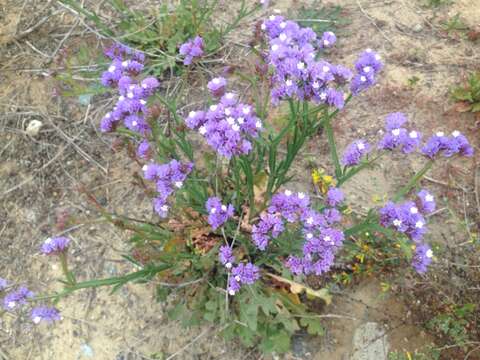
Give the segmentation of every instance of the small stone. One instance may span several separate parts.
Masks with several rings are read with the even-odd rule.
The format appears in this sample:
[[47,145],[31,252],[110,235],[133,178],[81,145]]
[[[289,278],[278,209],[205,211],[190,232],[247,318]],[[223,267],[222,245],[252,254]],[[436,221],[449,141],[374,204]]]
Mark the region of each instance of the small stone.
[[43,124],[41,121],[37,120],[33,120],[29,122],[26,129],[26,133],[31,136],[34,137],[38,135],[43,125]]
[[350,360],[387,360],[388,357],[389,345],[385,331],[379,323],[369,322],[362,325],[355,330],[353,342],[354,350]]
[[422,31],[423,29],[422,25],[420,24],[415,24],[412,29],[415,33],[418,33]]

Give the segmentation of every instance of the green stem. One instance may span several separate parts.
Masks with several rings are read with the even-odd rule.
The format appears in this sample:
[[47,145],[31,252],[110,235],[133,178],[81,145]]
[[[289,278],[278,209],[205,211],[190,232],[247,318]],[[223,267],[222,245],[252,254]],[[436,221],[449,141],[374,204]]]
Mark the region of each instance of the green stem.
[[385,154],[386,153],[382,152],[375,157],[351,169],[347,172],[344,172],[343,177],[337,181],[337,187],[339,187],[359,172],[365,168],[370,166],[371,165]]
[[429,171],[433,164],[433,160],[429,160],[423,167],[423,168],[414,175],[407,184],[403,187],[394,195],[393,200],[395,202],[399,201],[405,195],[412,189],[425,174]]
[[332,159],[333,162],[335,167],[335,176],[338,181],[342,178],[342,170],[337,151],[334,134],[333,131],[330,121],[326,121],[324,124],[324,128],[326,133],[329,146]]
[[59,254],[59,255],[62,271],[69,285],[75,285],[76,282],[74,274],[70,271],[69,272],[67,256],[66,252],[63,252]]

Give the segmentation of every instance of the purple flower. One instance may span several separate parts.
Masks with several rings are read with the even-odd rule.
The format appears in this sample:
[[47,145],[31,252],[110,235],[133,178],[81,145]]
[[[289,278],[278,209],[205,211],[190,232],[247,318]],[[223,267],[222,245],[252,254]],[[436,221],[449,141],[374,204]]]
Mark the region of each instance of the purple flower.
[[136,154],[140,159],[148,160],[151,156],[151,150],[149,142],[147,140],[143,140],[138,146]]
[[285,266],[295,275],[299,275],[303,273],[303,268],[304,262],[301,258],[294,256],[289,256],[286,262],[285,261]]
[[425,145],[422,149],[422,153],[426,156],[432,159],[440,152],[449,149],[449,140],[447,136],[442,132],[437,132],[436,134],[430,137]]
[[38,324],[42,321],[43,321],[50,324],[61,319],[59,312],[56,308],[52,307],[43,306],[39,306],[32,309],[31,313],[31,317],[32,321],[36,324]]
[[104,54],[112,60],[118,60],[123,61],[126,57],[130,57],[138,62],[143,63],[145,60],[145,55],[141,52],[137,50],[133,50],[125,45],[119,43],[115,43],[108,48],[104,49]]
[[278,215],[264,212],[260,214],[260,220],[258,224],[252,226],[252,239],[257,248],[264,251],[268,245],[270,238],[276,239],[284,230],[283,220]]
[[406,116],[402,113],[396,112],[398,113],[392,113],[386,116],[385,126],[386,134],[380,141],[378,145],[378,149],[389,150],[393,150],[400,147],[403,153],[412,153],[420,144],[422,136],[418,131],[409,131],[403,127],[407,122]]
[[355,64],[355,68],[357,72],[353,79],[350,87],[352,94],[356,95],[362,91],[375,84],[375,77],[378,72],[383,68],[383,63],[380,61],[381,57],[370,49],[365,50],[357,60]]
[[200,135],[204,136],[208,144],[217,151],[217,153],[229,159],[234,155],[248,154],[252,147],[251,142],[246,138],[251,137],[257,137],[262,128],[262,122],[255,114],[251,105],[242,104],[237,102],[236,94],[231,93],[227,93],[221,97],[220,103],[211,105],[207,112],[199,111],[191,111],[185,121],[186,125],[190,128],[198,131]]
[[5,279],[1,278],[0,279],[0,292],[4,290],[8,286],[8,282]]
[[418,273],[423,274],[426,272],[428,267],[432,261],[433,253],[429,245],[421,244],[416,246],[414,255],[412,261],[412,265]]
[[254,284],[254,282],[258,280],[260,276],[260,272],[258,267],[251,263],[245,264],[241,263],[236,266],[232,268],[231,274],[227,290],[229,295],[233,295],[240,290],[241,286],[245,284],[250,285]]
[[175,189],[181,188],[188,175],[193,169],[193,163],[181,163],[174,159],[169,162],[170,163],[162,164],[150,163],[143,166],[144,176],[145,179],[156,183],[157,197],[153,199],[153,206],[155,211],[160,217],[165,218],[168,214],[169,209],[168,200],[169,196],[174,193]]
[[406,234],[409,238],[415,242],[419,242],[423,237],[427,230],[426,225],[426,221],[416,204],[410,201],[408,201],[402,204],[395,204],[389,201],[380,211],[380,224],[385,227],[392,227],[397,231]]
[[339,189],[334,187],[330,187],[326,194],[327,196],[326,201],[329,206],[336,206],[343,202],[344,200],[344,196],[343,192]]
[[273,196],[268,211],[273,214],[276,213],[280,213],[283,218],[289,222],[293,223],[297,221],[308,211],[310,203],[310,199],[305,193],[301,192],[295,194],[289,190],[286,190],[282,193],[280,193]]
[[222,204],[220,199],[216,197],[210,197],[207,201],[205,205],[206,209],[209,214],[208,219],[209,224],[211,225],[213,230],[215,230],[224,224],[229,218],[233,217],[234,212],[234,208],[232,204],[224,205]]
[[181,45],[179,51],[180,55],[185,57],[183,61],[184,65],[190,65],[194,58],[202,56],[204,52],[203,49],[204,43],[203,45],[203,40],[200,36],[196,36],[194,39],[190,39],[185,43]]
[[458,154],[469,157],[473,156],[473,149],[469,143],[467,138],[458,131],[454,131],[451,136],[447,136],[442,132],[438,132],[434,135],[430,137],[425,145],[422,149],[422,153],[426,156],[432,159],[439,153],[442,152],[445,157],[450,157],[456,154]]
[[235,258],[232,252],[232,251],[231,247],[227,245],[224,245],[220,247],[219,252],[219,259],[222,264],[228,269],[230,269],[235,261]]
[[434,197],[434,196],[426,190],[422,189],[417,195],[419,200],[419,207],[421,211],[427,214],[429,214],[436,210],[436,205]]
[[352,166],[357,165],[361,162],[362,157],[369,153],[371,149],[370,145],[364,140],[360,139],[353,142],[347,147],[343,155],[342,163],[346,166]]
[[25,305],[27,301],[28,298],[32,298],[34,297],[34,293],[29,290],[25,287],[20,287],[14,291],[7,293],[3,300],[5,310],[12,310],[18,307],[18,306]]
[[70,241],[70,239],[66,237],[54,237],[52,238],[47,238],[43,244],[42,243],[41,252],[45,255],[53,255],[65,252],[68,247],[68,245]]
[[222,77],[218,77],[213,79],[207,84],[207,86],[212,95],[216,97],[220,97],[224,95],[227,83],[226,79]]
[[321,38],[319,41],[320,47],[323,48],[328,48],[333,46],[336,42],[336,37],[334,33],[330,31],[328,31],[323,33]]

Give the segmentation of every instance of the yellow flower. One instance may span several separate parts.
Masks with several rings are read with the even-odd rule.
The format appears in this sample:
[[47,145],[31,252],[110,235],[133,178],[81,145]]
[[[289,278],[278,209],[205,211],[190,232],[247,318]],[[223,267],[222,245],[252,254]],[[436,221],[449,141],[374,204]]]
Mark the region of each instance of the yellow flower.
[[318,184],[320,182],[323,171],[322,170],[322,174],[318,169],[314,169],[312,172],[312,180],[314,184]]

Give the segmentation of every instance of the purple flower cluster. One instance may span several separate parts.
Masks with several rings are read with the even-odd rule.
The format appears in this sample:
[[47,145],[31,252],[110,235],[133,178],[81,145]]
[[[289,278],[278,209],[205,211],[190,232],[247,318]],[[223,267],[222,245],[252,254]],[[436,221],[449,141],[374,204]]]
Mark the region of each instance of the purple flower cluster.
[[278,15],[272,15],[260,26],[267,36],[269,49],[267,55],[266,62],[273,67],[274,71],[271,81],[272,85],[271,95],[273,104],[277,104],[280,100],[288,98],[297,98],[303,100],[311,100],[320,104],[326,104],[341,109],[344,105],[344,93],[339,86],[350,80],[352,74],[350,70],[342,66],[333,65],[324,60],[316,61],[317,49],[331,47],[335,42],[337,37],[331,32],[327,32],[322,35],[321,39],[317,39],[316,33],[310,28],[303,28],[293,21],[289,21]]
[[[7,311],[15,311],[20,310],[26,306],[29,300],[34,300],[35,294],[26,287],[25,286],[21,286],[9,292],[3,297],[3,308]],[[40,306],[31,308],[31,319],[33,323],[38,324],[42,321],[49,323],[60,320],[60,315],[58,310],[55,307]],[[0,293],[6,288],[7,284],[6,280],[0,278]]]
[[104,52],[113,60],[108,69],[102,74],[101,81],[104,86],[118,89],[119,93],[119,97],[117,102],[112,111],[108,112],[103,118],[100,125],[101,132],[112,132],[123,121],[124,126],[130,130],[140,133],[144,135],[150,131],[150,127],[146,119],[148,113],[147,100],[156,91],[159,86],[158,80],[153,77],[148,77],[140,81],[136,80],[136,76],[143,70],[145,58],[143,54],[136,51],[130,50],[122,45],[115,45]]
[[227,82],[226,78],[220,77],[216,77],[211,80],[207,85],[207,87],[212,95],[212,96],[216,97],[220,97],[224,95],[226,90]]
[[27,288],[22,286],[17,289],[10,292],[4,297],[3,301],[3,305],[6,310],[11,311],[16,309],[26,304],[28,299],[34,298],[34,293]]
[[385,127],[386,133],[384,137],[380,141],[378,145],[379,149],[386,150],[392,150],[399,148],[406,154],[410,153],[416,150],[420,144],[422,136],[419,132],[414,130],[410,131],[403,126],[408,122],[405,114],[397,112],[387,115]]
[[259,132],[262,128],[262,122],[256,115],[252,106],[238,102],[236,93],[227,92],[221,98],[218,104],[211,105],[207,111],[191,111],[185,121],[186,124],[189,128],[197,130],[206,139],[207,143],[221,155],[229,159],[233,156],[244,154],[248,154],[252,148],[252,144],[246,137],[257,137]]
[[224,265],[227,269],[231,269],[235,260],[235,258],[232,252],[232,248],[228,245],[224,245],[219,248],[219,259],[223,266]]
[[295,275],[315,273],[319,275],[329,270],[333,264],[336,252],[342,245],[344,238],[343,232],[332,226],[341,220],[341,213],[333,207],[339,205],[344,199],[344,195],[339,189],[331,188],[328,193],[326,202],[330,207],[326,207],[321,213],[311,208],[309,197],[303,193],[294,194],[288,190],[283,193],[274,195],[267,211],[261,214],[259,223],[253,226],[252,233],[252,239],[255,245],[262,251],[266,249],[270,240],[278,237],[285,229],[287,223],[301,223],[305,240],[302,257],[291,256],[286,260],[286,265]]
[[425,273],[427,266],[431,263],[432,253],[430,247],[422,242],[423,238],[427,231],[426,220],[424,216],[434,211],[436,206],[434,198],[427,190],[421,190],[417,195],[417,202],[407,201],[400,204],[396,204],[389,202],[379,211],[380,215],[380,224],[385,227],[389,227],[393,228],[397,231],[403,233],[411,239],[416,245],[416,252],[413,259],[412,266],[420,273]]
[[473,149],[466,137],[456,130],[452,132],[451,136],[447,136],[442,132],[438,132],[434,135],[430,137],[425,145],[422,149],[422,153],[426,156],[432,159],[438,154],[442,152],[445,157],[450,157],[456,154],[458,154],[469,157],[473,156]]
[[70,239],[66,237],[55,237],[51,238],[47,238],[44,243],[43,243],[41,248],[41,252],[46,255],[54,255],[65,252],[68,247],[68,245],[70,241]]
[[350,87],[352,94],[356,95],[362,91],[370,87],[375,84],[376,80],[376,75],[380,72],[383,67],[383,63],[381,61],[381,57],[376,53],[370,49],[367,49],[360,55],[355,64],[356,73],[351,82]]
[[175,190],[181,188],[186,178],[193,168],[193,163],[182,163],[176,160],[172,160],[168,163],[162,164],[151,163],[144,165],[143,170],[145,179],[156,183],[157,196],[154,198],[153,203],[154,209],[160,217],[166,218],[167,216],[169,208],[168,201],[169,196],[173,194]]
[[39,306],[32,309],[31,316],[32,321],[36,324],[38,324],[42,321],[43,321],[50,324],[61,319],[59,311],[56,308],[52,307],[43,306]]
[[184,65],[190,65],[194,58],[202,56],[204,52],[204,46],[203,39],[199,36],[197,36],[193,39],[191,39],[181,45],[179,51],[180,55],[184,56],[184,62],[183,60]]
[[428,267],[432,261],[433,253],[431,249],[428,245],[424,244],[420,244],[415,247],[415,252],[412,261],[412,265],[418,273],[423,274],[427,272]]
[[234,211],[234,207],[230,204],[226,205],[222,204],[220,199],[216,197],[210,197],[207,201],[205,205],[207,211],[209,215],[208,217],[208,221],[211,226],[215,230],[224,224],[229,218],[233,217]]
[[342,162],[344,166],[353,166],[358,165],[363,157],[371,151],[371,147],[365,140],[360,139],[351,143],[345,150],[343,155]]
[[241,263],[236,266],[232,268],[228,284],[227,290],[229,295],[235,295],[240,289],[243,284],[251,285],[260,278],[260,272],[258,267],[251,263]]

